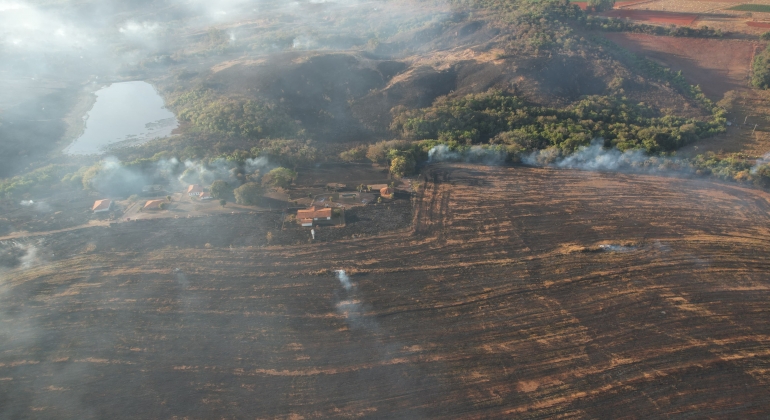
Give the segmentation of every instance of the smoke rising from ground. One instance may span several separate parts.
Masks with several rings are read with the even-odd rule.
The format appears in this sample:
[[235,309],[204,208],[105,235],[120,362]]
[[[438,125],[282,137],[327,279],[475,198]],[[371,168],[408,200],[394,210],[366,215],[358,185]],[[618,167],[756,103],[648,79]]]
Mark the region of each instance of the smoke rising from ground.
[[127,165],[112,156],[103,160],[92,176],[86,173],[84,180],[84,184],[106,195],[117,197],[141,193],[144,187],[151,185],[164,185],[169,192],[183,189],[190,184],[209,185],[215,181],[222,180],[235,187],[244,182],[256,182],[263,174],[277,165],[271,165],[267,158],[261,157],[247,160],[241,164],[223,159],[216,159],[209,161],[199,161],[187,160],[181,163],[177,158],[162,159],[143,165]]
[[761,167],[770,164],[770,152],[768,152],[756,161],[750,172],[753,174],[757,173],[757,172],[760,168]]
[[478,163],[486,165],[501,165],[507,160],[507,152],[502,148],[491,146],[492,147],[473,146],[458,151],[452,150],[447,145],[437,145],[430,149],[428,153],[429,159],[429,163],[442,162],[459,162]]
[[533,152],[522,157],[522,163],[534,166],[548,166],[561,168],[578,169],[590,171],[610,171],[656,173],[660,174],[673,173],[694,173],[693,169],[688,162],[678,158],[650,156],[640,150],[629,150],[622,152],[617,149],[607,149],[603,147],[604,143],[603,139],[594,139],[589,146],[582,146],[571,155],[563,156],[560,150],[552,148]]
[[339,314],[344,316],[351,329],[362,329],[374,333],[379,329],[378,323],[366,315],[364,305],[357,297],[357,291],[355,286],[351,283],[350,279],[344,270],[336,270],[335,272],[340,284],[345,290],[347,296],[336,304],[336,309]]
[[337,277],[340,282],[345,289],[346,291],[350,292],[352,288],[352,285],[349,278],[344,270],[337,270],[336,273],[337,273]]

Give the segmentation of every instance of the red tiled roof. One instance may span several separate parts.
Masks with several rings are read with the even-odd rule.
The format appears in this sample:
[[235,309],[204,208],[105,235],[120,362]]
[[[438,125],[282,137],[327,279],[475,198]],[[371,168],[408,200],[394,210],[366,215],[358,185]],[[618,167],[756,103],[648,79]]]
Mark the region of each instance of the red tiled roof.
[[104,200],[99,200],[95,201],[95,202],[92,209],[94,211],[100,210],[109,209],[112,203],[112,201],[108,199],[102,199]]
[[318,206],[314,206],[308,209],[298,210],[297,214],[297,218],[301,219],[327,218],[332,216],[332,209]]
[[187,191],[188,193],[199,192],[203,192],[203,190],[202,186],[195,184],[191,185],[190,184]]
[[163,200],[149,200],[151,201],[147,201],[144,207],[146,209],[159,209],[161,206],[165,201]]

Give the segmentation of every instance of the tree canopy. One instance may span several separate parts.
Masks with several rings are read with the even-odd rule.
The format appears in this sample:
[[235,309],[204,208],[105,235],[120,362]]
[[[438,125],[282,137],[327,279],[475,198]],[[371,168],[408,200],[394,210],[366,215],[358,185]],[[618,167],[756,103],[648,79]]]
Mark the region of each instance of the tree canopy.
[[297,176],[297,173],[289,169],[282,167],[273,169],[262,177],[262,186],[269,188],[287,188]]
[[236,199],[236,203],[250,205],[257,205],[264,192],[264,188],[257,183],[250,182],[244,184],[237,188],[233,192]]

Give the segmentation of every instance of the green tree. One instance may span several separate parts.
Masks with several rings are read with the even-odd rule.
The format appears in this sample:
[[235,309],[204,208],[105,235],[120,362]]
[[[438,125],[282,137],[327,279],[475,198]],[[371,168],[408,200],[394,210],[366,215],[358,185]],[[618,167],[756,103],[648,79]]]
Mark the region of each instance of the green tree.
[[611,10],[615,4],[615,0],[587,0],[587,7],[592,10],[600,12],[600,11]]
[[261,140],[260,147],[256,147],[251,150],[252,155],[267,157],[270,161],[279,163],[282,165],[296,169],[298,166],[310,164],[315,162],[317,154],[316,148],[312,146],[312,141],[293,140],[285,139],[272,139],[268,140]]
[[225,199],[220,199],[219,202],[222,207],[225,207],[227,202]]
[[210,187],[210,191],[213,198],[220,199],[226,198],[232,191],[232,189],[226,181],[220,180],[215,180]]
[[753,64],[752,86],[762,89],[766,89],[770,88],[770,45],[767,49],[756,55]]
[[416,165],[414,158],[409,154],[402,154],[394,157],[391,161],[390,171],[392,175],[399,178],[405,176],[410,175],[414,172]]
[[251,183],[246,183],[237,188],[233,192],[236,199],[236,203],[240,204],[253,205],[258,204],[259,200],[264,192],[264,189],[260,185],[256,183],[250,182]]
[[366,159],[367,152],[369,147],[361,145],[363,146],[358,146],[350,149],[339,154],[340,159],[346,162],[352,162],[361,160]]
[[282,167],[278,167],[265,174],[262,179],[262,186],[269,188],[287,188],[296,177],[297,173],[289,169]]
[[759,38],[762,40],[766,41],[770,41],[770,31],[769,31],[761,34]]

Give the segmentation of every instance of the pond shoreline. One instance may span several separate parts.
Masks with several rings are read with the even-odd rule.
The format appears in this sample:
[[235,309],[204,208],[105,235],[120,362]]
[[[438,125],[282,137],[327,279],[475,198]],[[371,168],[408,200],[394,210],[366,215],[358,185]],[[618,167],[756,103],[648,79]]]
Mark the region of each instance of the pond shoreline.
[[155,86],[146,80],[132,80],[130,81],[112,81],[97,85],[93,83],[84,88],[76,105],[66,117],[67,131],[62,138],[59,152],[67,156],[101,156],[115,149],[138,146],[154,139],[169,137],[180,125],[174,113],[165,106],[165,101]]

